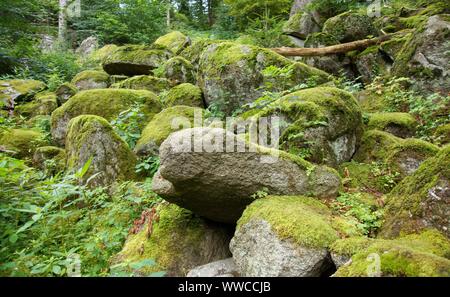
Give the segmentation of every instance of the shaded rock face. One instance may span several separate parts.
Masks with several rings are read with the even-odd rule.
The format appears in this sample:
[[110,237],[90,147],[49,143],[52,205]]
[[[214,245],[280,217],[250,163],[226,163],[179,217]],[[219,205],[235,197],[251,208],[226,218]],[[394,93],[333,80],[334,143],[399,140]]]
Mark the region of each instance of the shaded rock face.
[[149,75],[155,69],[163,65],[166,60],[173,56],[172,52],[164,47],[154,45],[150,46],[138,45],[126,45],[128,46],[123,46],[116,49],[103,60],[103,68],[109,75],[126,75],[130,76],[139,75]]
[[75,85],[68,83],[64,83],[56,89],[55,93],[57,97],[58,106],[60,106],[66,102],[67,102],[69,98],[75,95],[78,91],[78,90]]
[[413,174],[407,177],[399,184],[395,187],[389,195],[386,207],[385,222],[381,230],[381,236],[390,238],[398,236],[401,233],[410,233],[415,232],[432,227],[440,231],[450,238],[450,165],[450,147],[445,147],[436,156],[425,161],[420,166]]
[[184,83],[195,83],[196,79],[195,76],[196,76],[194,68],[190,62],[185,59],[181,57],[177,56],[168,60],[163,66],[164,73],[163,74],[165,78],[172,82],[172,84],[176,85]]
[[[245,103],[250,103],[262,96],[264,88],[267,82],[272,82],[273,87],[270,91],[282,91],[301,83],[306,83],[311,76],[316,76],[318,84],[327,82],[329,75],[324,72],[301,63],[295,63],[271,51],[253,46],[239,44],[228,42],[209,45],[203,52],[200,59],[198,78],[198,84],[204,94],[206,103],[209,105],[216,105],[222,111],[229,115],[235,110],[242,107]],[[290,77],[282,77],[271,78],[263,75],[263,71],[269,66],[281,68],[292,66],[293,70]]]
[[218,261],[206,264],[195,268],[190,271],[187,275],[187,277],[238,277],[239,275],[238,270],[237,272],[237,267],[234,262],[233,258],[229,258],[227,259]]
[[422,91],[433,92],[439,92],[447,95],[450,91],[450,59],[448,55],[450,48],[448,41],[450,34],[450,23],[448,15],[436,15],[429,18],[424,30],[415,33],[404,46],[398,55],[398,57],[393,66],[393,74],[397,76],[409,76],[415,83],[417,88]]
[[55,174],[64,170],[65,166],[66,157],[65,150],[57,147],[49,146],[44,146],[46,147],[41,147],[36,150],[33,156],[33,166],[52,174]]
[[314,277],[321,276],[323,272],[327,271],[332,264],[326,248],[308,248],[299,246],[294,244],[288,240],[282,240],[272,231],[269,223],[263,220],[252,220],[237,230],[230,244],[230,249],[241,274],[247,277]]
[[[164,202],[156,207],[155,212],[150,223],[149,218],[136,231],[129,235],[125,244],[121,252],[113,258],[113,262],[118,263],[128,263],[141,261],[147,259],[154,259],[156,263],[154,266],[142,269],[138,275],[148,275],[153,272],[165,271],[167,276],[173,276],[184,277],[188,272],[196,267],[215,261],[231,257],[228,247],[232,234],[227,226],[223,226],[199,217],[191,212],[175,205]],[[151,227],[150,233],[147,227],[151,223]]]
[[91,115],[83,115],[70,120],[66,142],[67,162],[66,162],[68,170],[78,170],[91,160],[89,168],[86,174],[83,178],[84,183],[88,182],[88,186],[95,187],[105,186],[113,184],[118,181],[131,180],[135,179],[136,175],[134,171],[137,159],[127,145],[113,130],[109,123],[104,119],[100,117]]
[[98,49],[99,45],[98,39],[92,35],[81,42],[80,46],[76,49],[76,53],[83,56],[86,56],[91,54]]
[[307,194],[318,197],[336,197],[340,183],[340,179],[335,171],[327,167],[321,166],[315,166],[301,159],[282,152],[268,149],[247,143],[236,135],[219,128],[194,128],[184,130],[171,134],[163,143],[160,148],[161,167],[153,179],[153,190],[166,200],[191,210],[198,214],[215,221],[227,223],[235,223],[247,205],[255,199],[252,195],[266,188],[269,193],[289,195],[298,194]]
[[64,145],[69,121],[74,117],[85,114],[96,115],[100,116],[108,120],[113,120],[123,111],[128,109],[137,104],[141,105],[141,112],[145,114],[146,118],[144,122],[139,123],[143,128],[148,120],[161,110],[161,105],[157,96],[153,92],[142,90],[108,89],[97,89],[84,91],[78,93],[72,97],[64,104],[55,110],[52,114],[52,123],[51,132],[53,141],[60,146]]

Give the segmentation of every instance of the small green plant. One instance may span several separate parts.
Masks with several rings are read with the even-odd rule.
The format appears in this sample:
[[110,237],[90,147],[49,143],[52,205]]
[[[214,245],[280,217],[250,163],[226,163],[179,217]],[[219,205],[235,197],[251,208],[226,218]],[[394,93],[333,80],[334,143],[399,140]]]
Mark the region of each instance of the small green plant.
[[159,157],[155,156],[151,156],[136,165],[136,172],[139,173],[145,174],[146,176],[153,177],[158,170],[160,166],[160,161]]
[[380,181],[381,184],[385,191],[389,191],[393,189],[397,184],[400,173],[391,170],[391,168],[386,164],[378,162],[372,162],[371,165],[371,174]]
[[111,121],[111,124],[120,137],[128,144],[131,149],[134,148],[141,135],[141,130],[140,125],[146,116],[141,112],[142,104],[135,104],[129,109],[121,112],[115,120]]
[[251,195],[251,198],[257,200],[255,199],[259,199],[267,197],[269,194],[269,189],[265,187],[255,193]]
[[368,235],[373,235],[376,231],[381,226],[383,215],[382,210],[378,209],[372,205],[363,202],[363,198],[361,193],[341,193],[334,203],[332,203],[332,209],[338,213],[347,217],[355,218],[358,223],[357,227],[363,234]]

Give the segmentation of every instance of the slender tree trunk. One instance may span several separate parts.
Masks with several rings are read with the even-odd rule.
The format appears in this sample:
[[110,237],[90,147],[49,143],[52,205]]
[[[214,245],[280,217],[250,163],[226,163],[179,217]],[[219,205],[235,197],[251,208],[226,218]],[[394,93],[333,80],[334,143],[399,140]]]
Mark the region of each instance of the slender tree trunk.
[[67,10],[68,0],[59,0],[59,10],[58,31],[58,38],[59,44],[62,48],[67,46]]
[[214,23],[213,8],[213,0],[209,0],[207,1],[208,15],[208,21],[209,27],[212,27]]
[[166,1],[168,2],[166,14],[166,24],[169,29],[170,29],[171,25],[171,2],[170,0]]
[[390,39],[395,35],[406,34],[402,32],[403,33],[398,33],[388,34],[377,38],[361,40],[356,41],[347,43],[330,46],[319,48],[289,48],[291,47],[273,48],[272,50],[283,56],[323,56],[328,55],[339,54],[349,52],[355,50],[359,50],[364,49],[373,45],[379,44],[386,41]]

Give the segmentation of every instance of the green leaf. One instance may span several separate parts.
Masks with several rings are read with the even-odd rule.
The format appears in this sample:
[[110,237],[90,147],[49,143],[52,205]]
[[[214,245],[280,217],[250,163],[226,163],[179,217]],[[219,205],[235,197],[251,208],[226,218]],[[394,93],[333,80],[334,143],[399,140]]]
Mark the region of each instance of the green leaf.
[[13,234],[9,236],[9,242],[13,243],[17,242],[18,238],[18,235],[17,234]]
[[144,267],[149,266],[151,266],[150,267],[155,265],[155,261],[152,259],[144,259],[144,260],[137,262],[131,263],[130,266],[133,269],[138,270]]
[[90,157],[88,161],[87,161],[83,167],[78,173],[79,174],[77,174],[79,178],[82,178],[87,172],[88,171],[93,159],[93,157]]
[[54,265],[52,269],[52,272],[57,275],[60,275],[62,270],[61,271],[61,267],[57,265]]
[[161,272],[156,272],[152,273],[149,275],[147,276],[152,277],[163,277],[167,274],[166,273],[165,271],[159,271]]

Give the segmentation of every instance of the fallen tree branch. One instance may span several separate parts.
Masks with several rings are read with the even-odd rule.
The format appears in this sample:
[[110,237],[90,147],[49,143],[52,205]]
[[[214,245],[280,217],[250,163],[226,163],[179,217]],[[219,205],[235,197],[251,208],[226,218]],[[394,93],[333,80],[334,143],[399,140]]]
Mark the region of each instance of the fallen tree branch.
[[270,49],[283,56],[323,56],[327,55],[340,54],[348,52],[355,50],[359,50],[364,49],[371,46],[379,44],[388,40],[397,35],[404,35],[406,32],[400,32],[396,33],[388,34],[380,37],[369,39],[360,40],[336,45],[319,48],[294,48],[288,47],[274,48]]

